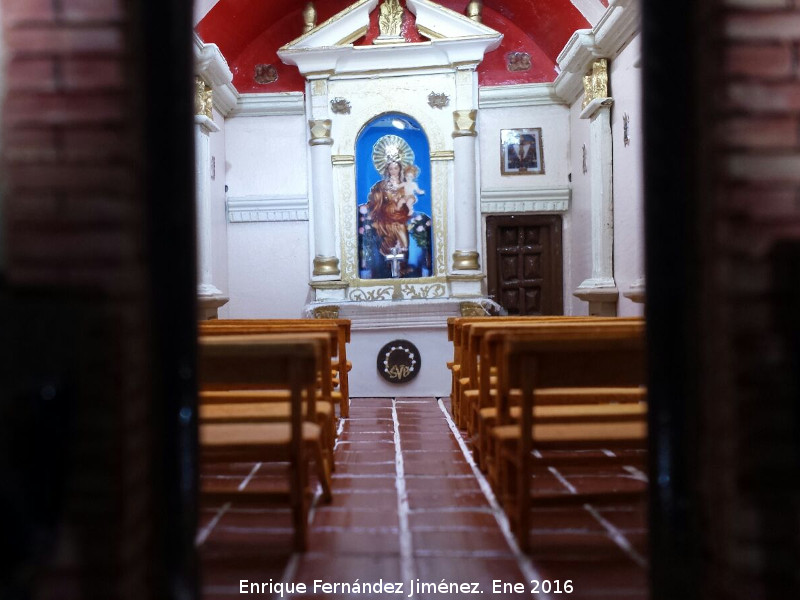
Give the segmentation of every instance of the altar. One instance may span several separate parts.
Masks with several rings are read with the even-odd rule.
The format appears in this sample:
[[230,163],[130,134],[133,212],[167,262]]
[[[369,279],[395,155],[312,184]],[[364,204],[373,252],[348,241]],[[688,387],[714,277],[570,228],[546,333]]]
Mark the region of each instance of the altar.
[[[485,54],[499,45],[503,35],[476,21],[427,0],[407,0],[407,14],[397,1],[380,4],[379,34],[367,45],[353,45],[369,28],[371,11],[378,9],[378,0],[362,0],[278,50],[282,62],[296,66],[305,78],[311,161],[310,228],[313,232],[311,288],[314,296],[304,309],[307,316],[335,316],[352,320],[351,360],[355,366],[350,378],[352,396],[427,396],[448,394],[451,379],[445,365],[453,352],[446,338],[446,318],[468,312],[496,310],[496,305],[486,299],[484,275],[478,250],[480,229],[476,148],[478,97],[477,67]],[[383,377],[379,353],[385,345],[403,341],[414,347],[414,359],[406,366],[414,376],[404,382]],[[412,20],[421,41],[408,44],[401,25]]]

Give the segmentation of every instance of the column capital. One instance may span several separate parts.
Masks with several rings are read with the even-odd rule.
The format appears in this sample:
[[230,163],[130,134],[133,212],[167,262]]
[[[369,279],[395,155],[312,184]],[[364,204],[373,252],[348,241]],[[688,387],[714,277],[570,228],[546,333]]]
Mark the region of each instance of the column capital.
[[332,123],[331,119],[321,119],[317,120],[308,120],[311,136],[309,143],[311,146],[322,145],[332,145],[333,140],[330,136]]
[[201,77],[197,76],[195,79],[195,115],[208,117],[208,119],[212,119],[213,97],[213,90]]
[[453,137],[469,136],[473,137],[477,135],[475,128],[476,124],[477,110],[473,109],[471,110],[459,110],[453,111],[453,116],[455,128],[453,133]]
[[608,62],[604,57],[593,61],[591,65],[591,69],[589,73],[583,77],[584,97],[582,107],[584,109],[594,100],[600,98],[606,98],[609,96],[608,89]]

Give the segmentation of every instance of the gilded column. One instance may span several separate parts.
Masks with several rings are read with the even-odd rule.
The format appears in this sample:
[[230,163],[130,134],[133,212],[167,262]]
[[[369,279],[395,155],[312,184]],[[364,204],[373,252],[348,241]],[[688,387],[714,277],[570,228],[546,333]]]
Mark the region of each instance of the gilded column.
[[313,206],[315,249],[313,276],[318,277],[338,278],[340,276],[339,261],[335,251],[335,217],[333,191],[333,176],[331,158],[331,149],[333,140],[330,136],[331,130],[331,119],[320,119],[318,120],[309,120],[310,134]]
[[573,295],[589,303],[589,314],[599,316],[616,316],[619,293],[614,279],[613,264],[613,245],[614,241],[612,147],[610,112],[613,101],[608,92],[607,60],[599,59],[593,63],[591,72],[584,78],[584,99],[581,117],[590,120],[589,154],[592,260],[592,276],[581,283]]
[[455,239],[456,249],[453,255],[452,267],[454,271],[480,271],[479,255],[477,249],[477,201],[475,179],[475,140],[477,133],[475,129],[477,110],[457,110],[453,112],[455,127],[453,134],[454,142],[454,179],[455,211]]
[[212,269],[211,192],[211,167],[210,134],[220,130],[212,118],[212,90],[199,76],[196,80],[195,109],[196,188],[198,279],[198,300],[201,319],[216,317],[217,309],[227,302],[228,298],[213,284]]

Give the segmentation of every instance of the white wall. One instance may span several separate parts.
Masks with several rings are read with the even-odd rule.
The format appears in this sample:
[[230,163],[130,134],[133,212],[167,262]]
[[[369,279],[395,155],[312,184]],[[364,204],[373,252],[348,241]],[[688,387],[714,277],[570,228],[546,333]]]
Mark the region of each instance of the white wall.
[[[229,318],[289,318],[300,317],[304,306],[310,299],[308,283],[310,276],[307,259],[309,252],[308,221],[292,221],[227,223],[228,250]],[[306,123],[303,115],[259,117],[235,117],[227,120],[225,133],[227,198],[278,198],[282,196],[307,195],[307,162]]]
[[[505,108],[482,108],[479,113],[479,140],[481,160],[481,189],[526,189],[534,187],[555,187],[568,185],[569,163],[569,111],[565,105],[541,105]],[[542,128],[542,139],[545,173],[536,175],[501,175],[500,130],[515,128]]]
[[[529,106],[494,108],[482,108],[479,112],[479,123],[480,187],[483,192],[501,190],[519,190],[523,197],[525,191],[537,188],[569,188],[571,147],[570,130],[570,109],[564,105],[552,104]],[[542,128],[542,151],[545,170],[544,174],[528,175],[501,175],[501,129]],[[564,293],[565,311],[569,311],[568,291],[570,278],[569,266],[572,253],[571,224],[572,210],[562,214],[562,246],[564,269]],[[487,210],[482,216],[481,256],[487,257],[485,223],[486,216],[499,213]],[[545,212],[525,213],[521,211],[513,214],[554,214]]]
[[[591,216],[590,156],[591,148],[589,137],[590,120],[580,118],[583,99],[583,94],[571,105],[569,126],[571,139],[570,150],[570,167],[572,175],[572,197],[569,230],[565,229],[565,236],[569,241],[570,253],[568,262],[565,258],[565,285],[564,298],[566,315],[588,315],[588,303],[580,300],[572,294],[578,286],[592,275]],[[586,160],[587,172],[583,173],[584,156],[582,150],[586,147]]]
[[[643,314],[644,304],[635,303],[622,295],[629,290],[631,283],[644,276],[643,166],[642,158],[641,69],[634,65],[640,59],[640,39],[637,35],[610,65],[610,87],[614,102],[611,114],[611,122],[613,142],[614,185],[614,270],[616,283],[620,293],[618,308],[618,316],[639,316]],[[625,146],[623,117],[626,112],[629,118],[629,145]]]

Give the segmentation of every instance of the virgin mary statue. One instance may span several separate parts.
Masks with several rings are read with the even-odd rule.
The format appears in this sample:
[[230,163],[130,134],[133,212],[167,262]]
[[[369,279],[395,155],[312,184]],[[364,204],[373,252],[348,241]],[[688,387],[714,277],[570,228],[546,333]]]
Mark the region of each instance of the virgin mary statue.
[[418,197],[426,192],[417,186],[416,179],[419,169],[414,163],[414,153],[406,141],[395,135],[384,135],[373,145],[372,162],[381,178],[370,187],[366,203],[359,205],[359,272],[362,279],[423,277],[431,275],[431,216],[413,209]]

